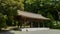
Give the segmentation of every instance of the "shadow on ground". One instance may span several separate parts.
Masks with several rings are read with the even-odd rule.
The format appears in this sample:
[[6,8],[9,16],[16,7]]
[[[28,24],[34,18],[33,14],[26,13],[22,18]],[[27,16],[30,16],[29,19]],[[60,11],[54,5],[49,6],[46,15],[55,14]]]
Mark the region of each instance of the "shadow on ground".
[[9,30],[20,31],[21,31],[21,28],[13,28],[11,29]]
[[14,33],[7,30],[2,30],[0,33],[1,34],[14,34]]

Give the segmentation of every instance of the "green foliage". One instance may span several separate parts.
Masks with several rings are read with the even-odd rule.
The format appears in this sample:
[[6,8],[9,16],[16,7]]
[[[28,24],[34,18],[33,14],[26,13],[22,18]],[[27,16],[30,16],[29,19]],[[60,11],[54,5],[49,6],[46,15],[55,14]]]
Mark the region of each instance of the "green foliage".
[[[60,12],[60,8],[57,7],[60,7],[60,0],[25,0],[24,9],[26,11],[32,12],[35,13],[41,14],[46,17],[50,18],[51,22],[50,23],[51,27],[54,27],[53,23],[54,25],[53,21],[54,23],[54,21],[59,21],[59,17],[58,12]],[[56,22],[56,23],[57,23],[58,22]],[[46,25],[47,25],[47,24],[46,23]]]
[[50,23],[50,27],[54,29],[60,29],[60,21],[53,21]]
[[1,12],[0,15],[0,29],[7,26],[6,24],[7,16],[2,14]]
[[17,14],[17,10],[23,10],[24,9],[23,5],[24,6],[23,2],[25,1],[23,0],[0,0],[0,13],[4,14],[2,15],[7,15],[7,20],[6,21],[7,25],[13,25],[13,24],[15,20],[14,21],[14,16],[18,15]]
[[0,12],[7,15],[11,16],[12,15],[16,15],[17,12],[15,12],[19,9],[23,10],[23,5],[21,0],[1,0],[0,3]]
[[51,16],[53,15],[49,13],[48,12],[47,17],[51,19],[49,20],[54,20],[53,16]]
[[[42,14],[42,15],[51,19],[51,24],[50,25],[54,27],[53,25],[53,21],[58,21],[59,20],[58,16],[59,18],[58,12],[60,12],[60,0],[0,0],[0,14],[1,12],[0,17],[0,21],[1,25],[0,23],[1,26],[0,27],[2,27],[7,24],[10,25],[14,25],[12,24],[16,23],[14,19],[14,16],[18,15],[17,14],[17,10],[23,10],[35,13]],[[60,26],[59,24],[58,26]],[[47,20],[47,22],[48,22],[48,21]],[[3,24],[5,25],[2,25]],[[46,25],[47,25],[47,24],[46,23]]]

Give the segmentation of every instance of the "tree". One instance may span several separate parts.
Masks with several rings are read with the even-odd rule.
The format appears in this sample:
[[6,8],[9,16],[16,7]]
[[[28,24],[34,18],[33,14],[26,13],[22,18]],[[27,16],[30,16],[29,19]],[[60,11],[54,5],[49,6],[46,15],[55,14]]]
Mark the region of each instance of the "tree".
[[7,16],[2,14],[1,12],[0,14],[0,31],[1,29],[1,28],[5,28],[7,25],[6,24]]
[[51,19],[51,23],[52,21],[56,21],[56,25],[58,20],[59,20],[59,17],[58,12],[60,12],[60,0],[25,0],[25,6],[24,4],[25,8],[24,6],[25,10],[26,11],[27,11],[35,13],[42,14],[42,15]]
[[11,24],[10,25],[14,22],[14,16],[18,15],[17,14],[17,10],[23,10],[24,9],[23,5],[24,6],[23,2],[25,1],[23,0],[0,0],[0,13],[4,14],[2,15],[7,15],[8,21],[7,19],[7,23],[10,23],[7,25]]

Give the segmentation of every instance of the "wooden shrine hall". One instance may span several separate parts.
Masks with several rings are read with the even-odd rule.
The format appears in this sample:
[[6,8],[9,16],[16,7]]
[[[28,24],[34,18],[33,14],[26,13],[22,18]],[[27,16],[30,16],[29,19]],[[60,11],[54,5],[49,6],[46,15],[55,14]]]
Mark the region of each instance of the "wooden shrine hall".
[[[25,29],[27,22],[30,22],[30,27],[33,27],[33,22],[31,21],[38,22],[45,21],[46,20],[50,20],[50,19],[45,17],[40,14],[37,14],[29,12],[17,10],[18,16],[17,14],[17,18],[19,22],[20,26],[24,26]],[[39,25],[37,26],[40,26],[39,23],[35,23]],[[23,24],[25,25],[22,25]]]

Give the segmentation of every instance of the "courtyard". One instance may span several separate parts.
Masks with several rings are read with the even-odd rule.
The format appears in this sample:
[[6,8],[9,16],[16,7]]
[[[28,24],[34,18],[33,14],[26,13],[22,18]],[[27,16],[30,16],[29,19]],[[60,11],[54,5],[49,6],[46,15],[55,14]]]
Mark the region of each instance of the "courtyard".
[[19,31],[9,30],[11,31],[0,32],[0,34],[60,34],[60,30],[56,30],[50,29],[49,30],[45,30],[33,31]]

